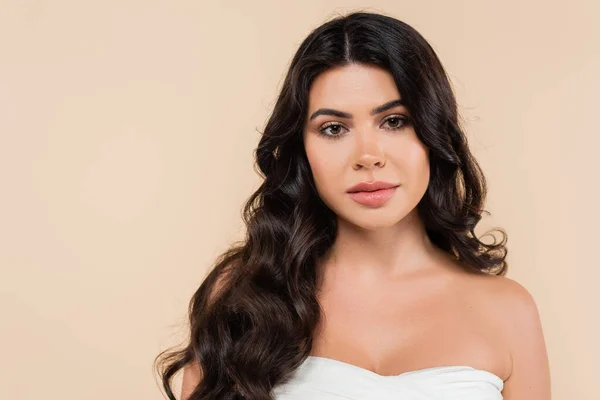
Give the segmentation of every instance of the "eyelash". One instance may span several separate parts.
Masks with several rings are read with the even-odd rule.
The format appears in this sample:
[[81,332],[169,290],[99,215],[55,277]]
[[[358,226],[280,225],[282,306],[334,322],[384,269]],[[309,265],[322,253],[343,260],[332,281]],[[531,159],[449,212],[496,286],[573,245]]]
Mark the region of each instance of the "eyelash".
[[[343,126],[339,123],[335,122],[327,123],[318,129],[318,133],[323,136],[329,139],[335,140],[341,138],[343,134],[336,134],[334,135],[325,133],[325,130],[333,126]],[[391,128],[386,130],[394,131],[401,130],[406,126],[408,122],[408,118],[404,116],[400,115],[394,115],[387,117],[384,121],[384,123],[392,119],[398,119],[403,123],[399,127]]]

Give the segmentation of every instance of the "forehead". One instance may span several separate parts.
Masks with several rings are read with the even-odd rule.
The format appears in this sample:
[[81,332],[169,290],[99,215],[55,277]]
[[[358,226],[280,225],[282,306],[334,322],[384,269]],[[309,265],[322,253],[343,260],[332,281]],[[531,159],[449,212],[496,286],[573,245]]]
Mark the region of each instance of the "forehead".
[[392,76],[388,71],[376,66],[360,64],[350,64],[341,67],[337,67],[327,70],[319,75],[313,82],[309,94],[309,111],[313,111],[321,107],[328,107],[344,109],[369,107],[369,111],[373,106],[382,104],[392,99],[400,98],[400,94]]

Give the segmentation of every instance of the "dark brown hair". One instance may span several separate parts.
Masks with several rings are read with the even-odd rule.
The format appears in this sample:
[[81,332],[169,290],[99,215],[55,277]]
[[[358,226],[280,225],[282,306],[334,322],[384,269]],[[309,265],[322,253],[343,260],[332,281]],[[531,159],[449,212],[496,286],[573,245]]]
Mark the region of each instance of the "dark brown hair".
[[303,145],[303,132],[311,83],[321,73],[330,68],[356,63],[380,66],[391,73],[409,111],[418,137],[430,150],[430,183],[424,196],[417,207],[432,243],[452,256],[468,269],[501,275],[506,271],[506,233],[498,228],[503,240],[487,244],[478,239],[473,230],[482,217],[487,184],[481,169],[469,150],[464,132],[459,124],[457,105],[447,74],[431,46],[414,28],[392,17],[374,13],[355,12],[330,20],[312,31],[301,44],[292,60],[276,103],[255,151],[256,163],[264,180],[244,205],[243,216],[247,231],[245,239],[234,244],[220,256],[190,301],[189,309],[190,337],[184,349],[163,351],[154,361],[169,399],[176,400],[171,388],[172,377],[188,363],[197,363],[204,377],[191,395],[190,400],[228,399],[271,400],[274,386],[284,382],[310,353],[314,331],[322,312],[315,294],[320,275],[316,262],[332,245],[337,229],[336,216],[318,196]]

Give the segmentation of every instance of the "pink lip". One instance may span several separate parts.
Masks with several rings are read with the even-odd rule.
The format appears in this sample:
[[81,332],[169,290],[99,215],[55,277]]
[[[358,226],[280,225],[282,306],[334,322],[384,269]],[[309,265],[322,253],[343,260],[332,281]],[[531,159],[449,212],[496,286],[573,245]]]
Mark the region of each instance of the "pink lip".
[[362,182],[348,189],[348,193],[353,200],[360,204],[373,207],[380,206],[393,197],[399,185],[386,182],[377,181],[375,182]]
[[353,200],[362,205],[375,207],[380,206],[387,202],[391,198],[393,197],[396,191],[397,186],[373,191],[362,191],[349,193],[349,195]]
[[349,188],[347,191],[348,193],[359,192],[370,192],[383,189],[394,188],[400,185],[387,182],[379,181],[375,181],[373,182],[362,182]]

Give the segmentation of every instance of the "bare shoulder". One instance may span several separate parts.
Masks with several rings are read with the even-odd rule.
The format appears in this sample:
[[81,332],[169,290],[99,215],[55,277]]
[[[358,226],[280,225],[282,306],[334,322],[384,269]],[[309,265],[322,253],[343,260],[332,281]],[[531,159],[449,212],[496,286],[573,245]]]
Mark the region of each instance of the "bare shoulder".
[[484,274],[473,276],[473,278],[480,288],[481,292],[485,294],[500,307],[499,311],[504,311],[510,314],[521,313],[526,313],[537,312],[537,307],[534,299],[530,292],[520,283],[515,280],[505,276],[501,276]]
[[502,326],[502,333],[508,341],[511,335],[518,335],[524,329],[540,329],[540,318],[536,301],[528,289],[523,285],[515,280],[508,277],[482,273],[480,274],[467,274],[464,279],[464,288],[485,311],[498,322],[498,326]]
[[550,400],[550,376],[548,359],[543,331],[540,316],[536,302],[529,290],[516,280],[503,276],[477,274],[467,277],[470,282],[469,286],[477,298],[479,304],[486,309],[486,314],[494,318],[497,329],[510,352],[511,362],[511,372],[505,383],[503,394],[505,400],[526,398],[533,400]]

